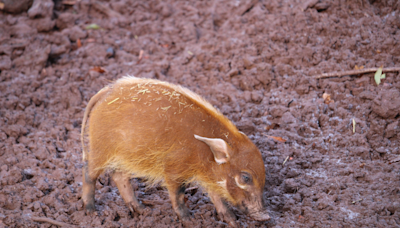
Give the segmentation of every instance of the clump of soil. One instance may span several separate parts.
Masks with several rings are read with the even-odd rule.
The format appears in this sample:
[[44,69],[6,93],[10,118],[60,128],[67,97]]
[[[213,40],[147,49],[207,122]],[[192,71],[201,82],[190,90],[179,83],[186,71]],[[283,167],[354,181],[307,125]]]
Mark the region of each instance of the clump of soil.
[[[258,222],[237,211],[238,223],[244,227],[400,227],[399,180],[400,176],[399,149],[400,77],[398,73],[387,73],[383,83],[377,86],[371,74],[317,80],[310,76],[325,72],[348,70],[358,67],[393,67],[400,62],[400,4],[396,1],[309,1],[305,4],[298,1],[167,1],[65,1],[35,0],[30,8],[19,13],[0,12],[0,227],[56,227],[50,223],[40,222],[33,218],[41,217],[82,227],[177,227],[182,226],[171,206],[166,190],[160,187],[147,188],[137,179],[132,180],[137,195],[151,210],[142,215],[131,214],[119,195],[116,187],[107,174],[102,175],[96,185],[96,214],[85,216],[81,199],[82,171],[80,128],[85,107],[90,97],[108,83],[128,74],[140,77],[154,78],[180,84],[202,95],[218,108],[252,139],[262,152],[267,171],[264,199],[273,219],[268,222]],[[186,192],[187,204],[193,215],[192,227],[226,227],[225,223],[219,220],[212,203],[202,190],[193,188]],[[330,95],[331,101],[325,102],[323,93]],[[267,136],[283,137],[279,141]]]

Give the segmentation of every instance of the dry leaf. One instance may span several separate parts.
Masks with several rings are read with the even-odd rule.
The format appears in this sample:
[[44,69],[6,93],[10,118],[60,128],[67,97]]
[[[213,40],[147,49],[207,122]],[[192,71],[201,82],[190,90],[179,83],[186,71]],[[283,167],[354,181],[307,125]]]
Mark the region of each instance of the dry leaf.
[[107,72],[106,71],[103,67],[97,66],[94,67],[89,70],[91,71],[95,71],[101,73]]
[[0,2],[0,10],[4,9],[4,3]]
[[280,125],[275,123],[272,123],[272,124],[265,127],[264,129],[267,131],[269,131],[271,129],[276,129],[280,127]]
[[355,131],[356,123],[354,117],[352,121],[353,123],[353,133],[355,133]]
[[324,98],[324,102],[325,104],[329,104],[333,102],[334,102],[331,98],[330,94],[324,93],[322,96],[323,100]]
[[268,136],[271,138],[277,141],[285,143],[283,142],[286,142],[286,140],[281,137],[272,136]]
[[75,0],[63,0],[62,3],[62,4],[67,5],[71,5],[69,6],[75,5],[77,1]]
[[383,66],[381,66],[376,72],[374,76],[375,81],[377,84],[378,86],[381,82],[381,79],[384,78],[385,78],[385,74],[382,74]]
[[84,28],[87,30],[92,30],[90,29],[97,30],[102,28],[98,25],[94,23],[88,25]]
[[82,47],[82,44],[80,39],[78,37],[77,42],[77,46],[78,48]]
[[140,61],[142,59],[144,52],[143,50],[140,50],[138,60]]
[[283,137],[272,136],[268,136],[270,135],[263,134],[263,135],[268,137],[269,138],[270,138],[279,142],[282,142],[283,143],[287,141],[288,140],[281,138]]

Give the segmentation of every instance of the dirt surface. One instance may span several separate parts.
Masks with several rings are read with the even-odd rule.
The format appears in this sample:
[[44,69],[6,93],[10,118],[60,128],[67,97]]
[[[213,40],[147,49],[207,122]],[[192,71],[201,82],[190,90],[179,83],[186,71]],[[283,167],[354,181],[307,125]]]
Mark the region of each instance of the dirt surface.
[[[37,221],[37,216],[82,227],[181,227],[180,222],[173,210],[166,190],[160,187],[148,188],[138,180],[131,180],[139,199],[152,209],[141,215],[129,212],[110,177],[104,173],[97,183],[96,198],[96,215],[85,216],[81,198],[82,174],[82,159],[80,139],[80,128],[85,107],[90,97],[107,84],[127,74],[158,79],[183,85],[202,95],[226,115],[255,142],[263,154],[267,175],[264,197],[273,219],[268,222],[258,222],[235,210],[241,227],[400,227],[400,164],[396,160],[400,154],[399,144],[400,118],[400,74],[389,72],[378,87],[370,74],[316,80],[311,77],[320,73],[353,69],[357,67],[395,67],[400,61],[400,5],[398,1],[343,1],[307,1],[293,0],[275,1],[259,0],[181,1],[67,1],[35,0],[29,9],[16,15],[0,10],[0,227],[56,227],[50,223]],[[193,227],[226,227],[225,223],[218,219],[213,204],[201,189],[192,188],[186,192],[187,204],[193,215]],[[324,93],[330,94],[331,102],[322,98]],[[276,140],[268,136],[281,137],[285,140]]]

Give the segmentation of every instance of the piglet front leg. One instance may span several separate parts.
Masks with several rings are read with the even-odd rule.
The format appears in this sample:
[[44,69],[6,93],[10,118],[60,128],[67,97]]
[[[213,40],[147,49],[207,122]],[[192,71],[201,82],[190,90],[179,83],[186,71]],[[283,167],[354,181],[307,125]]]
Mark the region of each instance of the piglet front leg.
[[190,212],[188,208],[186,207],[184,199],[185,187],[183,184],[176,181],[170,180],[166,180],[167,187],[172,206],[175,211],[180,219],[181,219],[183,223],[190,221]]
[[220,218],[226,222],[232,227],[237,228],[238,226],[236,222],[237,219],[236,218],[235,214],[229,209],[224,201],[218,195],[213,192],[209,192],[209,195],[213,203],[216,208],[218,214]]

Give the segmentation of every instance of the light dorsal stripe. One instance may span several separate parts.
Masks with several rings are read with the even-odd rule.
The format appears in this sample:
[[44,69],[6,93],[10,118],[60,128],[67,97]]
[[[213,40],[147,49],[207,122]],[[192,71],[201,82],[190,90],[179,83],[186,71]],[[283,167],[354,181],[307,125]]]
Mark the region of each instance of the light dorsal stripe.
[[195,93],[184,87],[153,79],[144,78],[140,78],[128,75],[121,78],[116,81],[115,84],[131,84],[148,83],[164,85],[184,95],[190,99],[194,103],[201,107],[205,110],[211,115],[216,118],[228,128],[232,133],[236,134],[240,134],[235,125],[229,120],[219,111],[203,98],[199,95]]

